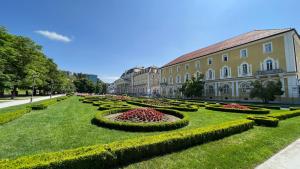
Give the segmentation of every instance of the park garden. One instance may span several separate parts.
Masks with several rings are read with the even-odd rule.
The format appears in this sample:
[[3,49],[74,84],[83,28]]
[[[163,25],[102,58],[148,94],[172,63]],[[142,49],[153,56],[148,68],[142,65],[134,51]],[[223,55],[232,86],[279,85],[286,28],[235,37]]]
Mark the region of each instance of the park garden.
[[69,96],[62,97],[34,103],[0,109],[0,168],[111,168],[115,167],[136,168],[252,168],[261,163],[296,139],[300,135],[299,120],[300,110],[296,107],[291,107],[283,110],[280,106],[252,104],[242,104],[218,102],[207,102],[196,100],[156,99],[109,95],[95,96]]

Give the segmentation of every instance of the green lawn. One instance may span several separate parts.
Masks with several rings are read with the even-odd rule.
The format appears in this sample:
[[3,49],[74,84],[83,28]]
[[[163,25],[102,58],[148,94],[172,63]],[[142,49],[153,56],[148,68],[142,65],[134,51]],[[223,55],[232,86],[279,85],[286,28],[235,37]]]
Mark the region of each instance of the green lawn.
[[[106,143],[146,135],[153,135],[160,132],[150,132],[146,133],[138,132],[128,132],[108,129],[96,126],[91,124],[91,120],[97,111],[97,107],[79,102],[77,97],[72,97],[64,101],[58,103],[49,107],[45,110],[36,111],[26,114],[20,118],[6,124],[0,126],[0,159],[5,158],[15,158],[21,156],[45,152],[58,151],[83,146]],[[300,126],[299,128],[300,117],[293,118],[281,121],[279,127],[275,128],[261,127],[256,127],[252,130],[217,141],[190,148],[186,150],[155,158],[127,166],[129,168],[250,168],[263,161],[276,152],[300,136]],[[245,118],[249,115],[234,113],[226,113],[207,110],[202,108],[197,112],[184,112],[190,116],[190,124],[186,127],[180,130],[217,124],[238,119]],[[8,108],[0,109],[0,113],[17,109],[27,105],[22,105]],[[279,112],[277,110],[272,112]]]

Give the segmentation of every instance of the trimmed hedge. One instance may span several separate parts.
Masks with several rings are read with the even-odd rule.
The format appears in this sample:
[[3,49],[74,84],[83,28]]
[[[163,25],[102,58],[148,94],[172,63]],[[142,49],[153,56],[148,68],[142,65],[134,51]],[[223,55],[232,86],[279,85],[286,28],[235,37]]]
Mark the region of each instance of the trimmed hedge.
[[271,111],[270,110],[262,108],[250,107],[249,107],[251,110],[234,109],[230,108],[223,108],[222,105],[206,105],[205,108],[209,110],[219,111],[226,112],[240,113],[251,114],[267,114]]
[[253,120],[257,125],[261,125],[271,127],[277,127],[279,122],[280,121],[276,118],[265,116],[251,116],[246,119]]
[[127,111],[133,109],[131,108],[124,108],[122,109],[113,109],[105,111],[99,112],[98,112],[93,120],[93,123],[100,126],[109,128],[114,129],[129,131],[164,131],[176,129],[186,126],[189,122],[188,116],[181,113],[175,110],[157,108],[155,109],[163,113],[172,115],[177,117],[181,119],[174,122],[167,122],[141,123],[125,122],[113,121],[106,118],[104,116],[111,114],[113,114]]
[[56,100],[59,102],[67,99],[69,97],[67,96],[61,96],[63,97],[58,97]]
[[293,111],[288,111],[273,113],[267,116],[269,117],[278,118],[276,119],[283,120],[289,118],[295,117],[296,116],[300,116],[300,110],[297,110]]
[[121,104],[119,103],[115,104],[117,103],[107,103],[100,105],[98,108],[98,110],[106,110],[115,109],[126,108],[130,108],[131,106],[125,103]]
[[147,104],[134,101],[127,101],[127,103],[138,106],[145,107],[159,108],[166,109],[172,109],[182,111],[189,111],[191,112],[196,111],[199,109],[194,106],[189,107],[183,106],[184,107],[178,106],[159,106]]
[[17,110],[13,112],[9,112],[1,113],[0,116],[0,125],[1,125],[16,119],[27,113],[28,113],[32,110],[30,108],[27,108],[23,109]]
[[32,110],[40,110],[45,109],[50,105],[54,104],[58,101],[55,99],[50,99],[48,100],[42,101],[38,103],[34,103],[31,105],[30,106]]
[[11,169],[17,169],[21,168],[32,169],[57,169],[66,168],[79,169],[110,168],[125,165],[142,159],[164,154],[185,149],[189,147],[220,139],[225,137],[245,131],[253,128],[254,122],[251,120],[243,120],[233,121],[218,125],[203,128],[199,128],[170,132],[158,135],[141,137],[128,140],[115,142],[108,144],[97,145],[56,152],[27,156],[12,160],[4,160],[0,161],[0,168]]
[[289,109],[292,111],[296,110],[300,110],[300,107],[290,107]]

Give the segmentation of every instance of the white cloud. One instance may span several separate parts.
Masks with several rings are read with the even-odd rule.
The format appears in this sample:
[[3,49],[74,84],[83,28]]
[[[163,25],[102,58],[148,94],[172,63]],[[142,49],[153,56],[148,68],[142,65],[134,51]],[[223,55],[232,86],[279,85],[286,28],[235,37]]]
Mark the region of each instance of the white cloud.
[[68,37],[57,33],[56,32],[52,32],[45,30],[36,30],[38,31],[34,31],[37,33],[52,40],[54,40],[69,43],[67,42],[71,42],[71,38]]

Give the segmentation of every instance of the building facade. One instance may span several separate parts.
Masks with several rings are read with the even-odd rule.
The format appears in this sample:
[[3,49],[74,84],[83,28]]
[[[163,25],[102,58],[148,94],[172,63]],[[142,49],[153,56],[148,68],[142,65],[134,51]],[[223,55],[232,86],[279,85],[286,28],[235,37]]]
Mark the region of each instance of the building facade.
[[299,36],[295,29],[271,29],[267,30],[257,30],[240,35],[235,37],[181,56],[160,68],[161,76],[161,95],[168,97],[180,97],[181,95],[178,90],[185,81],[197,76],[204,75],[205,84],[204,95],[205,99],[251,101],[255,101],[255,99],[250,99],[249,95],[251,88],[251,82],[258,80],[265,82],[271,80],[275,81],[280,80],[282,83],[284,94],[278,97],[276,101],[283,102],[299,102],[299,89],[300,43]]
[[158,68],[154,66],[152,66],[147,68],[141,67],[135,67],[124,72],[119,79],[118,79],[114,82],[115,90],[115,94],[125,94],[137,96],[155,96],[159,95],[159,88],[160,90],[159,81],[160,78]]
[[158,96],[160,87],[159,84],[159,72],[157,67],[152,66],[144,69],[136,73],[135,74],[133,77],[133,95],[138,96]]

